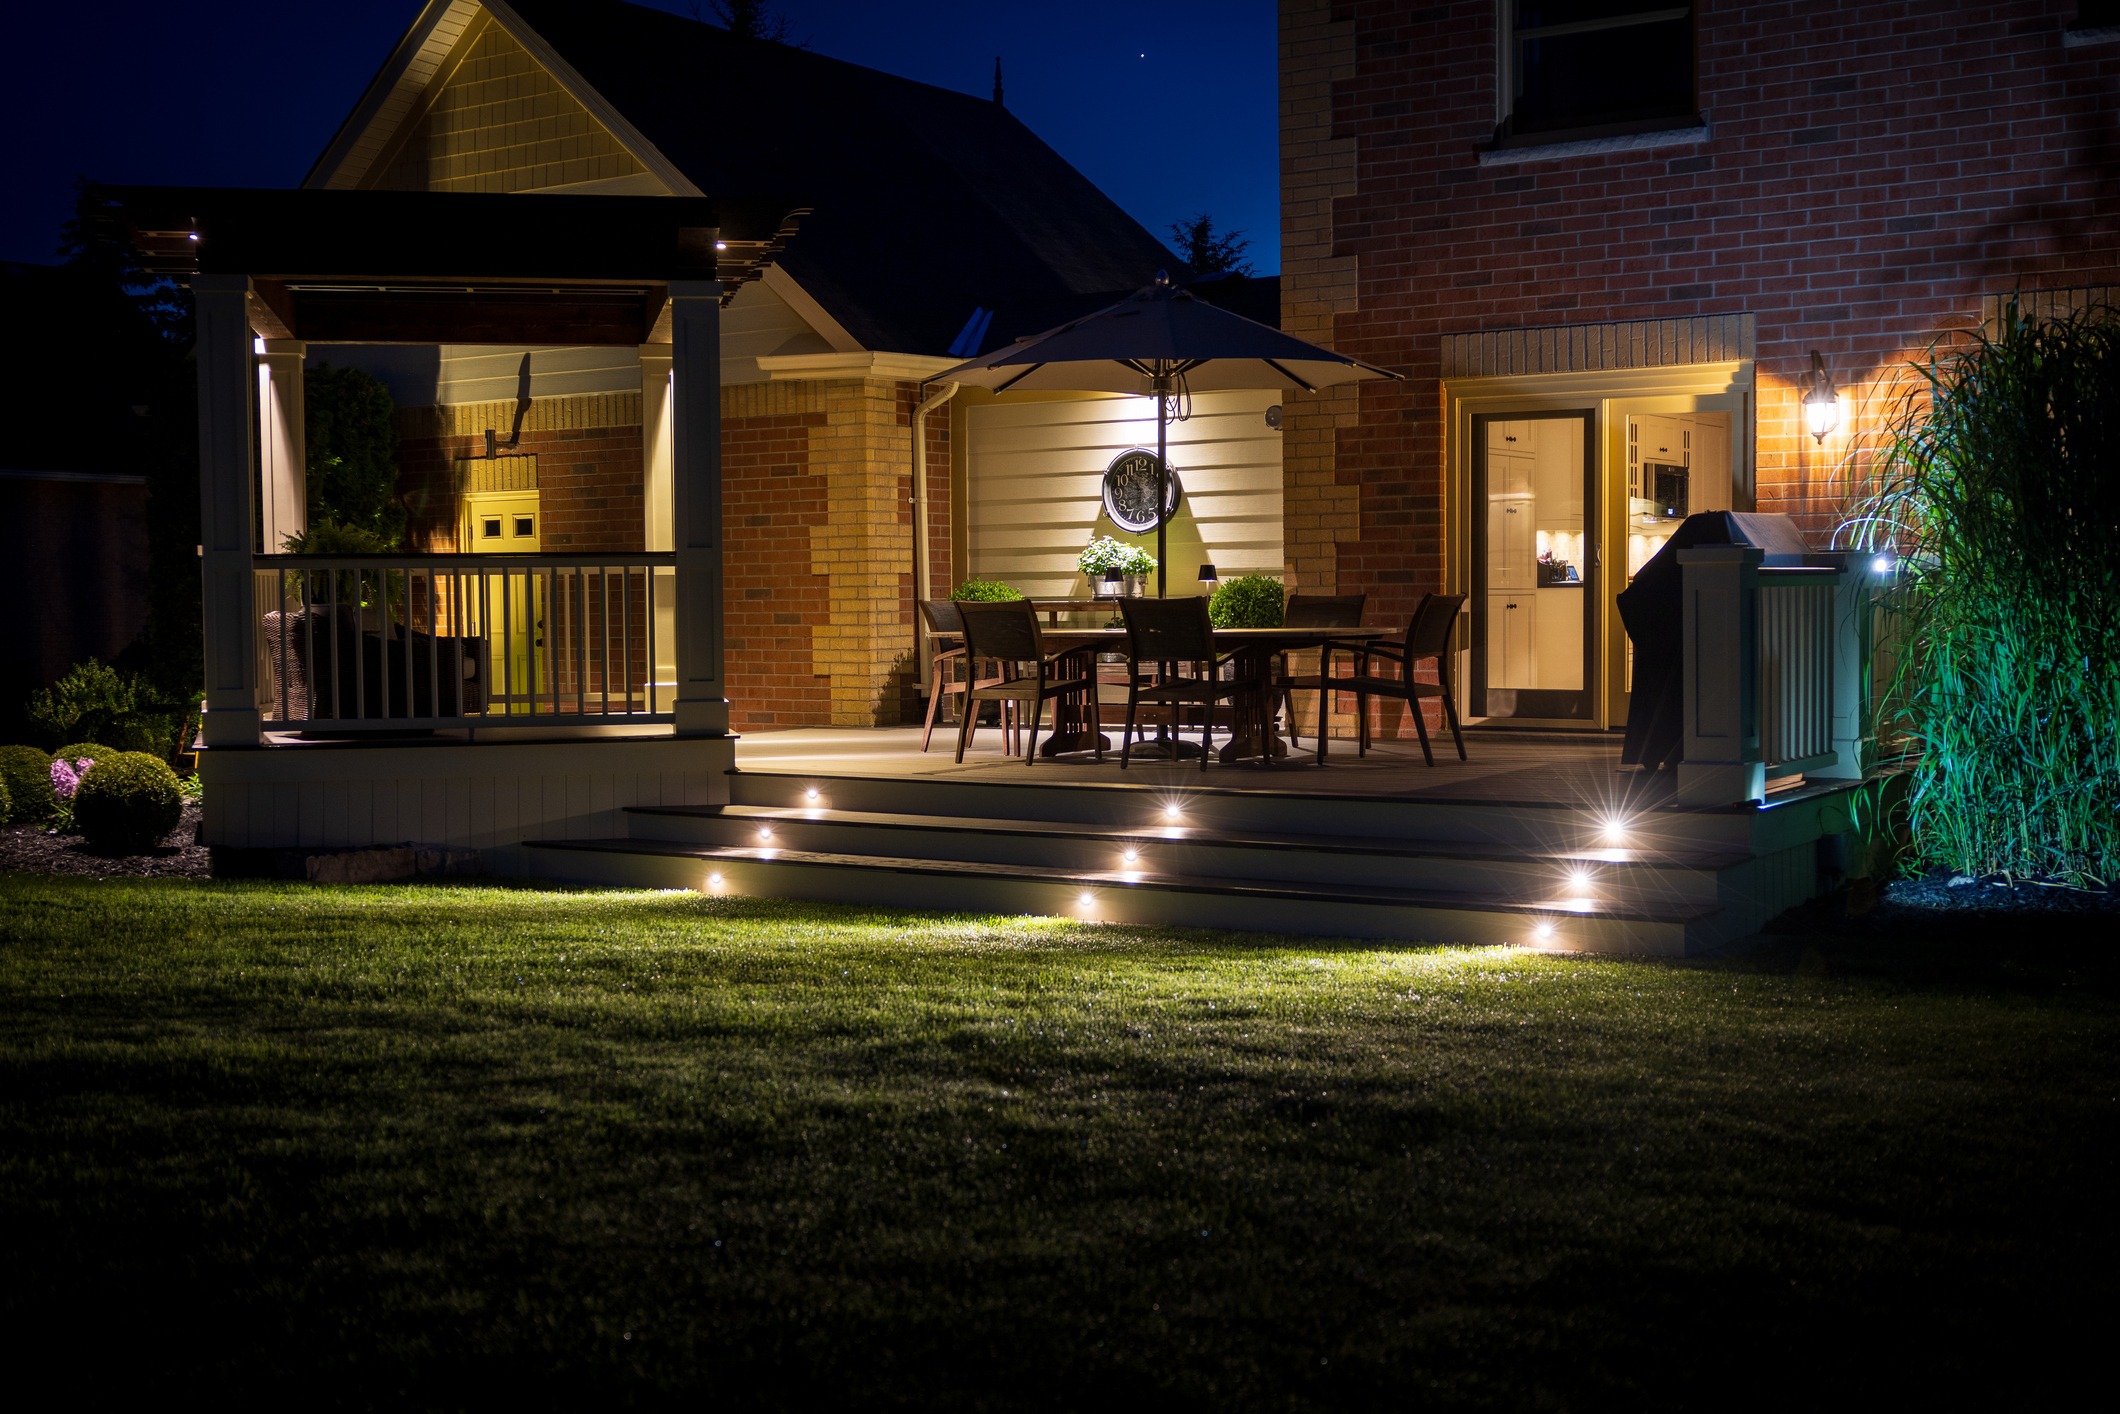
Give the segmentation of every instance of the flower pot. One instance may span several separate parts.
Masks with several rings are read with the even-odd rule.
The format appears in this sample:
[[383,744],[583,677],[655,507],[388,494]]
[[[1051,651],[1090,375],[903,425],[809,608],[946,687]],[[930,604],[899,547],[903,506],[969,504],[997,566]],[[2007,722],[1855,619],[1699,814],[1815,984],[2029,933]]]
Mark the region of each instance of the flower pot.
[[1139,573],[1124,574],[1122,581],[1124,587],[1123,592],[1126,597],[1144,597],[1146,590],[1147,575]]

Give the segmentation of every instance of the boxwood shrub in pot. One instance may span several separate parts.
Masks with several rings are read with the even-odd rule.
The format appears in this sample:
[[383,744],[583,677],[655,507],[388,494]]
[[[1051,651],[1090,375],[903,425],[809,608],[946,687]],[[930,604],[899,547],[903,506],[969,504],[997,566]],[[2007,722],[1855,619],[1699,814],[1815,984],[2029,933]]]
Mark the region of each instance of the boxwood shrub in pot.
[[97,761],[82,779],[73,803],[74,824],[93,846],[103,850],[137,852],[156,847],[182,817],[182,795],[177,777],[165,762],[145,753],[119,752]]
[[57,804],[50,777],[51,755],[33,746],[11,745],[0,748],[0,782],[4,782],[10,802],[9,810],[0,813],[0,823],[18,823],[44,820],[54,813]]
[[951,595],[952,600],[982,602],[1004,602],[1024,599],[1024,595],[1012,586],[1002,582],[978,579],[969,579],[955,588]]
[[1209,602],[1209,618],[1216,628],[1266,628],[1282,626],[1284,604],[1283,587],[1279,581],[1264,575],[1250,574],[1223,582],[1216,590]]

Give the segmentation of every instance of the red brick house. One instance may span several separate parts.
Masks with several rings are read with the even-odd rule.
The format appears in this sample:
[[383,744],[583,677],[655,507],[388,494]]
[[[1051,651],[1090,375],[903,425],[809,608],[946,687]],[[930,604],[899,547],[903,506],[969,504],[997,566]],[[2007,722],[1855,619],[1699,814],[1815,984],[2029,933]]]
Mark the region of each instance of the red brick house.
[[[1280,30],[1285,329],[1411,375],[1289,407],[1284,450],[1288,567],[1305,588],[1363,592],[1396,616],[1432,587],[1470,595],[1464,682],[1469,713],[1494,720],[1610,726],[1624,720],[1629,656],[1612,600],[1630,572],[1687,509],[1786,511],[1821,550],[1834,542],[1849,485],[1887,417],[1899,372],[1942,332],[1977,325],[2017,289],[2076,303],[2120,281],[2120,7],[2077,0],[1935,5],[1525,0],[1282,0]],[[1801,408],[1816,352],[1837,389],[1840,426],[1821,441],[1806,434]]]

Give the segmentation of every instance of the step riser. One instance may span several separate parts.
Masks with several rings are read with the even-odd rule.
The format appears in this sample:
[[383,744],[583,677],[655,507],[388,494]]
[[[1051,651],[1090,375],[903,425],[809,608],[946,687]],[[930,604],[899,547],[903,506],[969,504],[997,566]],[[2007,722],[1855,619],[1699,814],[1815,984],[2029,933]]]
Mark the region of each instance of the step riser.
[[1108,886],[1091,889],[1092,901],[1083,905],[1080,886],[1052,881],[935,874],[899,869],[744,860],[718,861],[533,846],[526,850],[529,866],[539,877],[568,882],[647,888],[681,888],[722,894],[932,910],[946,900],[949,912],[1060,917],[1142,926],[1199,928],[1381,940],[1408,944],[1521,945],[1555,950],[1634,955],[1682,956],[1716,940],[1710,928],[1673,923],[1602,919],[1555,918],[1551,935],[1540,938],[1533,914],[1336,901],[1280,900],[1217,893]]
[[[815,785],[825,807],[848,811],[1025,820],[1131,830],[1164,824],[1163,806],[1177,801],[1188,827],[1258,834],[1323,834],[1418,842],[1499,844],[1549,851],[1602,846],[1603,811],[1594,807],[1516,805],[1344,796],[1327,798],[1217,791],[1211,786],[1089,785],[1028,781],[1021,786],[941,780],[834,777],[739,771],[729,776],[732,804],[791,808],[806,806],[805,789]],[[1631,818],[1629,843],[1643,848],[1752,847],[1754,817],[1747,814],[1666,814],[1645,811]]]
[[[1288,848],[1233,847],[1200,840],[1156,840],[1140,844],[1138,861],[1129,867],[1119,845],[1107,840],[1002,833],[950,827],[925,829],[799,818],[771,820],[772,839],[761,839],[756,818],[636,813],[629,815],[631,839],[745,849],[771,847],[810,852],[1032,866],[1098,873],[1137,868],[1147,872],[1259,882],[1269,880],[1300,885],[1350,884],[1410,890],[1441,890],[1537,900],[1563,897],[1568,891],[1565,871],[1546,861],[1374,856]],[[1593,867],[1600,896],[1629,902],[1711,904],[1718,900],[1718,880],[1713,870],[1647,865]]]

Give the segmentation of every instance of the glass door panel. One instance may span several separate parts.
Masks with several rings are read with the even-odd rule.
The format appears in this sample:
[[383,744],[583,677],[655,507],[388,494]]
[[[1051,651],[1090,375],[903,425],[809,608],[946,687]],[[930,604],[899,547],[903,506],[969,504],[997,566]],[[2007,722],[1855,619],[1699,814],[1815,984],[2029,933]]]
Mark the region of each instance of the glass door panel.
[[1474,534],[1470,696],[1473,715],[1492,719],[1585,720],[1593,716],[1592,673],[1598,561],[1591,493],[1590,412],[1475,416],[1473,472]]
[[[1614,578],[1613,592],[1615,596],[1664,545],[1687,516],[1701,512],[1734,509],[1731,455],[1733,415],[1724,411],[1691,411],[1670,413],[1628,412],[1621,416],[1625,431],[1627,468],[1624,518],[1625,574]],[[1620,635],[1626,651],[1621,690],[1632,693],[1633,644]]]

